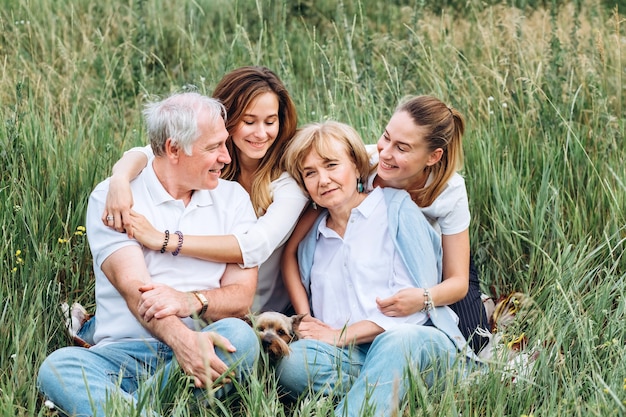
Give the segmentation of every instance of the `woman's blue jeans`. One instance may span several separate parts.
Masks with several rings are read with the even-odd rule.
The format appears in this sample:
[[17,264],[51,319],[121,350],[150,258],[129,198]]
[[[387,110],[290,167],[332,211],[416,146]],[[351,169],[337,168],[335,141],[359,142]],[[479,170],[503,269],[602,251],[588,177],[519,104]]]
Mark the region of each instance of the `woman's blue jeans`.
[[[162,342],[118,342],[86,349],[81,347],[65,347],[54,352],[46,358],[40,368],[37,382],[40,392],[68,415],[89,416],[105,416],[105,405],[108,398],[124,398],[131,405],[136,405],[148,395],[157,395],[166,385],[173,370],[179,368],[171,349]],[[202,330],[215,332],[227,338],[238,350],[232,354],[215,347],[218,357],[228,365],[233,365],[238,380],[245,378],[254,367],[260,352],[258,338],[252,328],[240,319],[226,318],[213,323]]]
[[360,416],[366,409],[375,410],[374,416],[392,415],[407,392],[409,374],[418,375],[417,382],[422,381],[429,387],[433,386],[438,378],[442,378],[455,362],[457,350],[453,342],[442,332],[435,327],[406,324],[381,334],[370,344],[363,344],[347,348],[340,348],[320,341],[308,339],[298,340],[290,345],[292,352],[279,363],[277,370],[281,387],[294,398],[308,392],[337,395],[340,399],[335,411],[336,417],[351,416]]

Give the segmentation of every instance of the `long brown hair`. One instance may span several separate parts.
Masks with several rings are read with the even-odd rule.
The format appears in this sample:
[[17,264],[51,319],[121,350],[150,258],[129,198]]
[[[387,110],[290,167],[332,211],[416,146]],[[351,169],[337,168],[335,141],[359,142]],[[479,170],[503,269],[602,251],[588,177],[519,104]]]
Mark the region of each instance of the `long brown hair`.
[[[279,132],[274,142],[266,154],[261,160],[254,177],[250,192],[251,200],[258,216],[263,215],[272,201],[270,186],[271,182],[280,176],[283,172],[280,161],[283,151],[295,133],[297,125],[297,114],[295,106],[285,86],[275,73],[266,67],[256,66],[246,66],[234,70],[225,75],[217,85],[213,93],[213,97],[219,99],[226,107],[228,114],[226,127],[231,135],[240,122],[246,109],[260,95],[269,92],[276,94],[279,104],[278,114],[279,120]],[[238,153],[233,141],[229,140],[227,145],[232,162],[223,169],[222,178],[230,180],[237,180],[241,170]]]
[[433,180],[430,184],[420,189],[407,190],[419,207],[429,207],[441,193],[452,176],[463,167],[463,158],[462,139],[465,129],[465,122],[462,114],[455,109],[448,106],[437,98],[430,96],[415,96],[404,100],[397,108],[396,112],[406,112],[417,126],[422,127],[426,133],[423,139],[431,153],[440,147],[443,151],[441,159],[436,163],[426,168],[426,175],[432,174]]

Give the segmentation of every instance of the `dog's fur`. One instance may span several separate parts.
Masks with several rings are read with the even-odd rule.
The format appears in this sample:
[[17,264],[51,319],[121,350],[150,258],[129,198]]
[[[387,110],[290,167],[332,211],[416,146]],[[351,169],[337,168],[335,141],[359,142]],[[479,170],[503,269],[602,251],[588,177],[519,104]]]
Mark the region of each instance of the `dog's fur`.
[[490,318],[491,331],[496,332],[505,328],[515,320],[518,313],[522,313],[526,314],[531,306],[532,302],[531,298],[524,293],[518,292],[514,292],[504,296],[500,297]]
[[272,361],[276,361],[285,356],[289,355],[289,343],[297,340],[301,337],[298,332],[298,328],[305,314],[287,316],[281,313],[268,311],[255,315],[249,315],[244,318],[255,330],[259,337],[263,349]]
[[530,347],[528,337],[521,328],[535,312],[536,307],[529,296],[520,292],[513,292],[507,295],[499,297],[496,303],[483,301],[488,315],[491,332],[480,329],[478,333],[489,339],[489,343],[477,354],[485,362],[498,361],[504,361],[505,365],[503,369],[505,374],[511,377],[511,382],[515,383],[518,378],[530,379],[535,362],[539,355],[540,349],[539,345]]

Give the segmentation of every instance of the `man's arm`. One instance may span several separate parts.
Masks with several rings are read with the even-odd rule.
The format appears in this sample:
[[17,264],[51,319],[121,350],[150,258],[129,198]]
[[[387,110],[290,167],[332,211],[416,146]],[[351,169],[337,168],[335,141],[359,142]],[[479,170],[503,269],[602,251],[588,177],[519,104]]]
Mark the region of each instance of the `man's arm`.
[[214,344],[219,344],[231,352],[235,349],[228,340],[212,332],[197,333],[186,327],[182,321],[176,316],[169,316],[160,320],[144,321],[138,311],[141,295],[139,288],[149,282],[150,278],[141,249],[136,246],[128,246],[116,251],[105,259],[101,266],[102,271],[124,299],[129,309],[141,324],[155,337],[167,344],[173,351],[183,371],[190,375],[194,376],[196,387],[208,386],[222,374],[229,369],[216,355]]
[[250,312],[256,291],[258,276],[258,268],[242,268],[236,264],[228,264],[221,280],[221,288],[203,292],[208,299],[209,305],[205,317],[214,321],[226,317],[242,317]]
[[[208,309],[202,318],[208,321],[215,321],[227,317],[242,317],[248,313],[253,301],[256,289],[258,273],[258,268],[242,268],[235,264],[228,264],[221,280],[221,287],[210,290],[197,290],[208,299]],[[152,322],[154,317],[159,320],[169,316],[176,316],[181,318],[188,317],[199,312],[203,306],[192,293],[179,291],[163,284],[153,283],[147,283],[138,289],[141,293],[138,309],[138,313],[145,322]]]

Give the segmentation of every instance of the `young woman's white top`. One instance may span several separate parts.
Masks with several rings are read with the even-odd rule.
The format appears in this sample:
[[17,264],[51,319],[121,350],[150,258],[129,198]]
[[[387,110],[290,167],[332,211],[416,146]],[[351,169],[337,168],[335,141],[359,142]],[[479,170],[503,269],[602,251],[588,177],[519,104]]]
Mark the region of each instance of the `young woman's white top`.
[[[304,208],[308,202],[308,198],[290,175],[286,172],[271,183],[272,201],[267,210],[246,233],[233,233],[239,243],[243,258],[243,267],[250,267],[259,266],[258,284],[256,294],[252,308],[252,312],[271,311],[284,311],[289,305],[289,297],[284,285],[280,270],[280,261],[285,244],[292,232]],[[150,161],[154,156],[150,146],[133,148],[129,151],[142,151]]]
[[[462,232],[469,227],[471,218],[466,188],[463,177],[456,172],[450,179],[441,193],[429,207],[420,207],[423,213],[431,225],[441,234],[450,235]],[[379,157],[376,144],[368,144],[366,148],[370,157],[370,163],[373,165],[378,163]],[[368,180],[367,189],[369,190],[373,189],[373,182],[377,173],[373,173]],[[427,181],[427,185],[433,181],[430,176]]]

